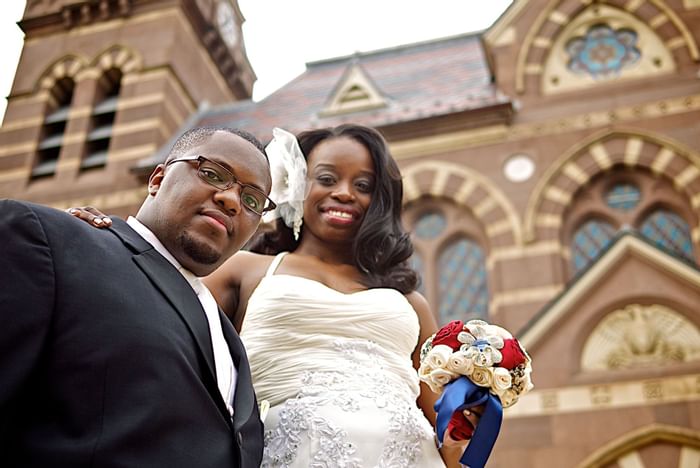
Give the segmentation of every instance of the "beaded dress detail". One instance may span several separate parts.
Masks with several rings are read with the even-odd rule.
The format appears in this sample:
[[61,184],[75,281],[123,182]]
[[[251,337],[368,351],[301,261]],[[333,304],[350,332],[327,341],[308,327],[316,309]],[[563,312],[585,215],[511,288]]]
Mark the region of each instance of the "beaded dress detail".
[[416,403],[420,382],[410,359],[419,337],[419,323],[415,312],[402,293],[392,289],[380,288],[345,294],[314,280],[274,272],[285,253],[277,256],[249,300],[241,335],[249,356],[254,385],[258,400],[268,400],[271,406],[265,422],[265,446],[262,467],[328,468],[445,467],[434,444],[433,430]]

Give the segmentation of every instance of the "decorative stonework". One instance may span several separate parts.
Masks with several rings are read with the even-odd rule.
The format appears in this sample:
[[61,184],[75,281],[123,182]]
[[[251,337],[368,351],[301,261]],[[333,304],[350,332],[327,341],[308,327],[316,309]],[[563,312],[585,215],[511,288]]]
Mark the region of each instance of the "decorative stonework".
[[[582,352],[581,367],[585,371],[613,370],[630,368],[651,367],[656,368],[666,365],[700,360],[700,333],[694,324],[684,317],[671,309],[659,304],[649,305],[632,304],[608,314],[593,331],[587,340]],[[647,394],[659,394],[652,387],[646,389]]]
[[569,414],[621,409],[626,408],[652,405],[657,406],[685,402],[698,401],[700,397],[700,374],[686,375],[653,380],[628,381],[601,385],[584,385],[542,389],[535,389],[520,399],[517,405],[506,409],[504,414],[507,419],[511,418]]
[[554,93],[590,87],[604,82],[635,78],[647,78],[652,75],[672,73],[675,69],[674,59],[671,52],[654,30],[627,12],[605,5],[591,5],[564,28],[552,45],[544,65],[542,77],[542,89],[544,93]]
[[613,466],[623,468],[650,468],[658,465],[658,459],[655,463],[647,457],[650,448],[654,446],[664,446],[663,450],[673,454],[665,459],[664,467],[673,468],[688,468],[700,466],[700,432],[688,428],[656,423],[648,425],[622,435],[597,449],[578,464],[576,468],[599,468]]
[[369,76],[359,64],[352,64],[347,70],[333,91],[326,106],[319,114],[323,117],[370,110],[388,106],[386,100]]
[[[524,233],[526,242],[536,240],[552,240],[559,237],[564,215],[568,207],[563,201],[575,194],[579,189],[597,175],[615,166],[638,167],[666,177],[673,182],[677,190],[690,200],[693,210],[700,208],[700,194],[695,183],[700,176],[700,172],[693,170],[693,167],[700,167],[700,154],[669,140],[639,131],[605,131],[577,144],[549,166],[538,182],[528,203],[524,219]],[[553,188],[566,187],[562,196],[554,197],[550,195]],[[624,151],[617,151],[612,148],[623,146]]]
[[[502,190],[490,180],[481,174],[466,167],[441,161],[431,161],[413,164],[402,168],[404,191],[404,205],[423,196],[442,197],[452,200],[458,205],[468,207],[481,222],[487,235],[490,239],[489,246],[522,245],[521,223],[517,212]],[[496,236],[505,240],[500,243],[495,240]]]
[[[543,79],[544,62],[550,54],[550,50],[556,49],[555,43],[561,39],[568,37],[565,31],[570,31],[573,24],[578,22],[578,17],[585,11],[601,7],[609,8],[604,4],[609,2],[593,2],[589,0],[549,0],[530,27],[521,42],[522,44],[518,52],[515,75],[517,93],[530,92],[548,81]],[[691,31],[674,10],[670,8],[664,0],[649,0],[644,2],[644,8],[641,8],[642,2],[630,0],[625,8],[632,13],[627,17],[634,18],[646,30],[651,30],[658,39],[672,55],[674,61],[700,60],[700,53],[695,39]],[[638,32],[642,30],[635,27]]]

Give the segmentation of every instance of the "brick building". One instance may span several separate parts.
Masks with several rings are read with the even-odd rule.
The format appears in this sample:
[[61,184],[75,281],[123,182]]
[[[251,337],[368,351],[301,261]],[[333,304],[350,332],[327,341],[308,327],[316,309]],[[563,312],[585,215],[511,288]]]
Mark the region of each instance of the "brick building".
[[145,176],[162,160],[172,139],[194,125],[224,125],[245,128],[266,142],[274,125],[294,132],[352,121],[376,127],[386,136],[405,177],[405,223],[415,238],[414,266],[422,272],[422,289],[441,323],[453,318],[482,317],[515,331],[533,356],[535,390],[506,412],[506,422],[489,467],[700,467],[700,83],[700,0],[517,0],[488,31],[309,63],[304,73],[259,103],[250,100],[255,75],[248,62],[240,27],[244,20],[234,0],[39,0],[29,1],[21,26],[27,37],[0,136],[0,196],[27,199],[59,207],[93,205],[117,215],[133,214],[145,195]]

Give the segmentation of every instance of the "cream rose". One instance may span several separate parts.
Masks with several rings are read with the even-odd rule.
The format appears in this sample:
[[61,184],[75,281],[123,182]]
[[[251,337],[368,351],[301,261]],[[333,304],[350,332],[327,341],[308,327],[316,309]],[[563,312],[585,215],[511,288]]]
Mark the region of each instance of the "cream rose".
[[452,349],[446,345],[435,345],[431,350],[426,357],[425,360],[426,363],[433,368],[445,368],[447,364],[448,360],[452,353]]
[[430,379],[429,378],[430,371],[435,370],[424,361],[420,366],[418,370],[419,379],[426,382]]
[[449,359],[447,365],[447,369],[458,374],[463,375],[468,375],[472,372],[473,366],[472,360],[468,358],[466,352],[462,351],[457,351],[452,354]]
[[507,369],[500,367],[496,367],[493,371],[493,378],[494,376],[493,386],[497,393],[504,391],[510,388],[512,384],[512,378],[510,373]]
[[491,368],[487,367],[484,368],[475,366],[470,376],[471,379],[474,384],[484,387],[490,387],[493,382],[493,372]]
[[511,389],[507,389],[502,392],[497,394],[500,400],[503,407],[506,408],[512,405],[518,401],[518,394]]
[[434,369],[429,375],[430,380],[437,385],[443,386],[450,382],[454,378],[458,375],[453,372],[451,372],[445,369]]

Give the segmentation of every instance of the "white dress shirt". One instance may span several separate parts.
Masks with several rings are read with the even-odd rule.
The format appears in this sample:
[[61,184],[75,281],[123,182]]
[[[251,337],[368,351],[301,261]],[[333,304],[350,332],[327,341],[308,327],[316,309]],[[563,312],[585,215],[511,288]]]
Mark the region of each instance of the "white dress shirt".
[[153,233],[144,225],[135,218],[130,216],[127,220],[129,225],[175,267],[184,276],[195,292],[205,312],[210,332],[215,363],[216,375],[218,388],[231,415],[233,415],[233,401],[237,376],[237,371],[232,360],[229,348],[224,338],[218,307],[214,297],[202,281],[191,272],[183,267],[179,263],[168,251]]

